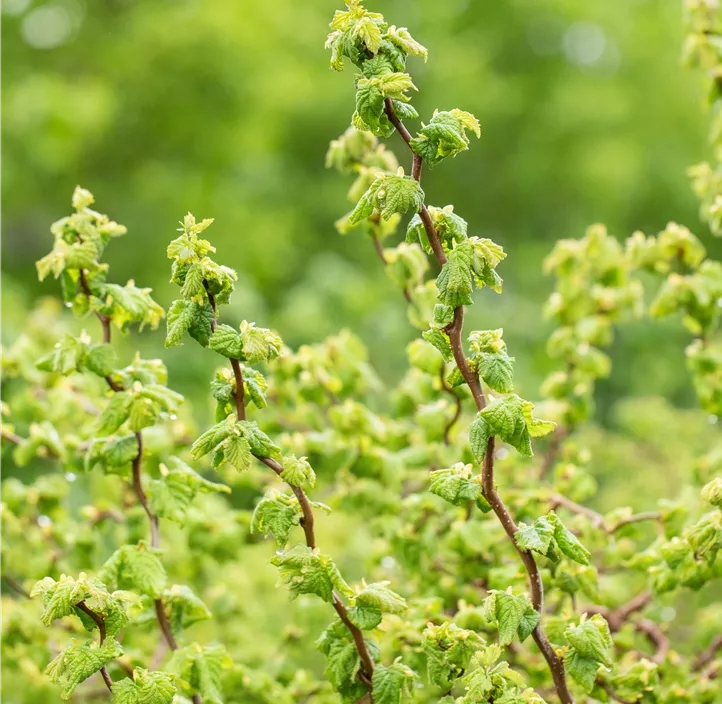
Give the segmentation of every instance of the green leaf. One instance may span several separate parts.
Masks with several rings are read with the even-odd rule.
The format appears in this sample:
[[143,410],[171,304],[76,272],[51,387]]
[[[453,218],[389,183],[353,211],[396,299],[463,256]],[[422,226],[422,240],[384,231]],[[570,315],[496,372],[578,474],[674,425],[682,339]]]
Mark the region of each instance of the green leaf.
[[83,365],[90,371],[101,377],[109,376],[113,371],[117,363],[117,355],[115,349],[111,346],[107,344],[99,344],[89,346],[83,359]]
[[423,57],[425,61],[428,57],[428,53],[427,49],[414,39],[409,32],[407,28],[403,27],[398,28],[391,26],[387,29],[386,38],[392,43],[408,55]]
[[97,430],[97,434],[101,436],[106,436],[115,433],[129,417],[133,398],[128,392],[116,392],[112,396],[98,419]]
[[375,628],[381,623],[383,616],[382,612],[373,606],[369,606],[362,604],[351,607],[347,609],[349,620],[361,630],[371,630]]
[[255,421],[241,421],[237,424],[242,428],[243,433],[247,439],[253,455],[260,457],[270,457],[276,459],[280,459],[281,455],[279,447],[260,429]]
[[497,592],[494,594],[495,604],[495,613],[499,634],[499,645],[505,646],[512,642],[518,631],[527,608],[524,597],[503,592]]
[[354,594],[341,576],[332,559],[313,550],[304,545],[298,545],[289,551],[275,555],[270,562],[279,568],[279,579],[289,590],[290,598],[294,599],[301,594],[315,594],[328,603],[332,603],[334,588],[347,595]]
[[172,457],[169,462],[171,469],[161,465],[161,479],[146,479],[146,491],[149,497],[152,513],[184,525],[188,509],[195,496],[199,493],[219,492],[230,493],[230,488],[225,485],[211,482],[205,479],[178,458]]
[[300,523],[302,515],[299,504],[295,497],[286,495],[271,489],[256,506],[251,519],[251,532],[262,534],[266,536],[270,533],[274,536],[277,546],[281,549],[286,546],[291,529]]
[[248,439],[242,435],[233,433],[227,437],[223,444],[223,451],[225,461],[239,471],[245,471],[249,469],[251,465],[251,450]]
[[173,585],[162,593],[162,602],[164,607],[169,613],[169,620],[173,633],[179,634],[185,629],[200,621],[212,618],[211,612],[202,600],[187,585]]
[[437,328],[430,328],[430,329],[422,333],[422,337],[439,351],[444,361],[451,361],[453,354],[450,343],[449,337],[447,333]]
[[169,671],[178,676],[177,684],[181,692],[188,697],[194,694],[200,694],[205,704],[223,704],[223,697],[221,685],[222,670],[230,666],[230,660],[223,645],[203,646],[193,643],[175,650],[167,666]]
[[519,529],[514,536],[518,547],[523,550],[528,551],[533,551],[546,556],[552,544],[554,538],[555,528],[545,516],[543,516],[534,521],[532,525],[528,526],[523,523],[519,523]]
[[52,682],[63,687],[61,698],[65,700],[70,698],[77,686],[110,662],[123,654],[120,644],[113,638],[107,638],[103,645],[99,646],[93,641],[89,641],[79,644],[75,639],[71,639],[69,646],[50,662],[45,671]]
[[506,394],[513,392],[514,358],[508,356],[504,353],[498,354],[481,353],[477,359],[477,370],[479,375],[490,388],[500,393]]
[[204,290],[203,281],[204,278],[202,266],[198,262],[197,264],[193,264],[187,269],[181,290],[181,294],[184,299],[189,299],[195,297]]
[[193,444],[191,448],[191,454],[194,459],[199,459],[210,452],[216,449],[227,437],[233,433],[236,420],[235,416],[229,416],[229,417],[213,426],[202,434]]
[[612,667],[612,660],[610,654],[613,644],[608,625],[606,621],[601,615],[597,614],[588,620],[583,620],[579,626],[570,626],[563,632],[570,644],[579,655],[593,660],[606,667]]
[[314,487],[316,482],[316,476],[306,457],[297,458],[294,456],[288,456],[283,458],[282,467],[283,465],[283,471],[280,476],[286,482],[291,485],[307,490]]
[[209,340],[209,348],[226,357],[232,359],[243,359],[243,339],[240,332],[228,325],[222,324],[217,326]]
[[463,629],[450,622],[446,622],[440,625],[429,624],[423,633],[422,647],[427,659],[428,676],[431,683],[437,685],[444,691],[450,690],[453,686],[455,679],[463,675],[469,667],[473,655],[485,643],[475,631]]
[[349,217],[349,223],[355,224],[366,218],[371,216],[374,210],[378,211],[385,220],[389,220],[395,213],[405,213],[411,208],[418,211],[424,202],[424,193],[417,181],[404,175],[403,169],[399,169],[397,175],[385,174],[379,175],[366,192],[361,198]]
[[373,696],[375,704],[400,704],[402,696],[410,696],[412,687],[417,677],[416,673],[401,662],[396,662],[388,667],[376,665],[372,678]]
[[191,305],[193,316],[190,324],[188,328],[188,332],[191,337],[204,347],[208,347],[210,338],[212,333],[212,325],[215,315],[212,307],[209,303],[201,304],[194,302]]
[[418,135],[411,140],[411,147],[418,154],[432,167],[448,156],[454,156],[460,152],[468,149],[469,139],[466,134],[467,129],[471,130],[476,136],[480,138],[480,129],[479,124],[475,117],[469,113],[458,110],[453,110],[449,112],[435,112],[429,124],[423,126]]
[[133,680],[126,678],[113,684],[111,704],[172,704],[176,689],[174,682],[174,675],[160,671],[150,671],[137,667],[133,670]]
[[136,395],[131,404],[129,417],[131,430],[138,432],[144,428],[152,426],[158,422],[161,412],[161,406],[157,401],[142,395]]
[[471,245],[465,240],[449,251],[446,262],[443,266],[436,281],[440,302],[452,308],[463,305],[470,305],[474,302],[471,296],[474,288],[474,280],[471,267],[472,251]]
[[569,531],[553,511],[548,514],[549,523],[554,526],[554,539],[561,552],[570,559],[582,565],[588,566],[591,554],[581,543],[574,534]]
[[430,491],[443,499],[456,506],[466,506],[471,502],[476,502],[481,494],[480,477],[474,477],[472,465],[459,462],[447,469],[436,470],[431,472],[431,480]]
[[586,693],[590,694],[594,688],[598,670],[600,665],[596,660],[582,656],[578,651],[573,649],[565,656],[564,663],[567,671],[570,677],[581,686]]
[[166,347],[181,345],[183,336],[189,329],[193,321],[194,317],[193,303],[183,299],[178,299],[173,302],[168,310],[167,319],[167,333],[165,343]]
[[154,598],[159,598],[166,585],[166,572],[158,557],[158,551],[148,546],[142,541],[136,545],[125,545],[121,547],[107,560],[98,573],[98,579],[105,584],[110,585],[117,589],[129,590],[142,594],[146,594]]
[[477,414],[477,418],[470,427],[470,443],[472,451],[480,462],[485,455],[489,438],[496,436],[513,447],[522,455],[529,456],[533,454],[531,444],[531,437],[545,434],[556,426],[550,421],[543,421],[532,418],[531,412],[534,407],[531,403],[525,401],[515,394],[495,399]]
[[282,349],[283,344],[281,339],[276,333],[269,329],[263,328],[257,328],[254,323],[243,321],[240,327],[240,332],[242,340],[242,359],[247,362],[254,363],[262,361],[269,361],[278,357]]

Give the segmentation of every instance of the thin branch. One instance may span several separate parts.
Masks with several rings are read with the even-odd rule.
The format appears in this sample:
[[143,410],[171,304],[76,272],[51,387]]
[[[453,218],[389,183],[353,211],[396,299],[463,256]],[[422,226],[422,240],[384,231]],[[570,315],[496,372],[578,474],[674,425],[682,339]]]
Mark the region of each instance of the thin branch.
[[14,578],[6,574],[2,574],[2,580],[4,580],[12,590],[25,598],[30,599],[30,593]]
[[560,494],[553,494],[549,499],[552,508],[562,507],[577,515],[583,515],[590,519],[594,527],[611,535],[624,526],[634,523],[652,520],[657,521],[661,531],[663,528],[661,513],[656,511],[641,512],[621,519],[608,526],[603,515],[592,509],[577,503]]
[[[540,619],[532,635],[550,669],[557,694],[563,704],[574,704],[574,699],[567,685],[563,663],[554,650],[542,628],[543,600],[543,586],[539,570],[531,553],[520,550],[514,538],[517,527],[507,508],[497,493],[494,478],[494,456],[495,438],[489,439],[482,467],[482,488],[484,495],[515,548],[527,572],[530,585],[532,604],[540,615]],[[478,410],[482,410],[487,405],[478,375],[472,372],[465,355],[462,342],[464,315],[464,306],[458,306],[454,311],[453,322],[444,329],[449,337],[454,358],[461,373],[472,393]],[[387,98],[385,102],[385,110],[388,117],[413,153],[412,176],[419,183],[421,178],[422,158],[411,149],[411,135],[396,114],[391,100]],[[420,215],[426,234],[439,266],[443,266],[447,261],[440,238],[434,226],[426,206],[422,205]]]
[[[374,669],[374,664],[361,630],[349,620],[345,606],[341,598],[337,593],[333,591],[333,606],[341,620],[351,633],[363,667],[358,676],[368,688],[370,701],[373,701],[371,680]],[[316,549],[315,522],[312,506],[308,498],[302,488],[289,484],[298,502],[302,512],[301,525],[304,531],[306,545],[312,550]],[[243,380],[239,360],[231,359],[237,387],[235,398],[237,417],[241,420],[245,419]],[[253,455],[260,461],[275,472],[280,477],[284,470],[283,466],[272,458],[260,455]],[[206,284],[206,289],[213,312],[212,328],[215,329],[217,322],[217,309],[215,301]]]
[[148,517],[151,529],[151,546],[154,548],[160,548],[159,518],[151,511],[148,499],[143,487],[141,475],[143,454],[144,451],[142,434],[136,431],[135,435],[138,445],[138,452],[132,463],[132,478],[133,488],[136,496]]
[[635,704],[629,700],[624,699],[614,692],[608,684],[601,680],[597,678],[597,683],[607,694],[611,699],[622,704]]
[[[103,332],[103,340],[104,344],[109,344],[111,340],[111,318],[99,311],[94,311],[101,324]],[[79,281],[81,289],[89,300],[93,295],[87,282],[84,269],[79,269]]]
[[[80,610],[90,616],[97,625],[99,632],[99,645],[102,646],[106,638],[106,628],[103,617],[98,614],[87,606],[86,602],[82,601],[74,605]],[[108,689],[111,693],[112,691],[113,682],[105,665],[99,670]]]
[[714,660],[719,650],[722,650],[722,634],[721,634],[714,637],[707,648],[695,659],[693,667],[694,671],[700,671],[707,665]]

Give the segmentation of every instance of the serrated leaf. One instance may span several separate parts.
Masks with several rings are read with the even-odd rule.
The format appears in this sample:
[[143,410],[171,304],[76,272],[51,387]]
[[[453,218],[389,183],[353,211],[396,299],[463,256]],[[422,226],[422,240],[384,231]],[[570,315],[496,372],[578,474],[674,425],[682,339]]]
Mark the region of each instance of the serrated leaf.
[[343,594],[354,594],[341,576],[332,559],[313,550],[304,545],[298,545],[290,550],[272,557],[271,563],[279,568],[279,579],[289,590],[290,598],[294,599],[301,594],[315,594],[328,603],[333,603],[333,590],[337,589]]
[[476,502],[481,493],[481,485],[478,477],[474,477],[471,464],[457,463],[450,468],[438,470],[431,472],[431,478],[430,491],[456,506],[466,506],[470,502]]
[[443,331],[437,328],[430,328],[430,329],[422,333],[422,337],[436,348],[439,352],[444,360],[448,362],[453,358],[453,353],[451,348],[449,336]]
[[251,532],[262,534],[266,536],[270,533],[274,536],[277,546],[281,549],[286,546],[291,529],[300,523],[302,515],[297,500],[293,497],[271,490],[263,497],[254,510],[251,521]]
[[529,551],[533,551],[546,556],[551,546],[555,531],[555,528],[545,516],[535,520],[533,524],[528,526],[522,523],[519,524],[519,529],[514,536],[518,547],[523,550]]
[[581,686],[586,693],[590,694],[594,688],[599,667],[599,663],[592,659],[585,657],[573,649],[565,656],[564,663],[567,671],[570,677]]
[[243,359],[243,340],[239,331],[228,325],[222,324],[217,326],[209,340],[209,348],[226,357],[232,359]]
[[505,394],[513,392],[513,380],[515,359],[504,354],[496,354],[482,353],[476,358],[477,364],[477,370],[482,379],[489,387],[498,392]]
[[474,288],[474,282],[471,265],[472,251],[471,246],[468,241],[463,241],[450,250],[447,256],[447,261],[443,266],[436,281],[440,302],[452,308],[463,305],[470,305],[474,302],[471,296]]
[[117,364],[117,355],[115,349],[111,346],[107,344],[98,344],[96,345],[91,345],[87,350],[83,359],[83,365],[90,371],[102,377],[110,376]]
[[283,471],[280,476],[284,481],[293,486],[296,486],[306,490],[315,486],[316,480],[316,476],[306,457],[297,458],[294,456],[283,457],[282,467],[283,465]]
[[176,689],[174,683],[174,674],[160,671],[150,671],[136,667],[133,672],[133,680],[126,678],[113,684],[111,704],[172,704]]
[[181,288],[181,294],[184,299],[189,299],[199,294],[203,289],[203,270],[199,262],[198,264],[193,264],[187,269],[184,282]]
[[99,417],[96,431],[99,436],[106,436],[115,433],[130,416],[130,410],[133,402],[133,398],[128,392],[118,392],[113,394]]
[[189,329],[193,321],[194,314],[193,309],[193,303],[184,299],[178,299],[173,302],[168,310],[167,319],[167,333],[165,343],[166,347],[181,345],[183,336]]
[[243,435],[232,433],[225,440],[223,444],[223,451],[225,461],[239,471],[245,471],[250,468],[252,455],[248,439]]
[[177,458],[170,458],[171,469],[165,471],[159,479],[152,479],[146,480],[146,491],[149,497],[152,512],[162,517],[175,521],[181,525],[185,523],[186,515],[192,501],[199,492],[207,493],[214,492],[230,493],[230,488],[225,485],[211,482],[203,478],[187,465]]
[[548,514],[549,521],[554,527],[554,538],[557,545],[563,554],[572,560],[582,565],[588,566],[591,554],[581,543],[574,534],[569,531],[553,511]]
[[154,598],[159,598],[166,585],[166,573],[155,549],[151,548],[141,542],[137,545],[125,545],[120,548],[107,560],[98,573],[98,579],[105,584],[111,585],[116,589],[130,590],[142,594],[146,594]]
[[218,423],[203,433],[193,444],[191,448],[191,454],[194,459],[199,459],[210,452],[216,449],[230,434],[234,432],[235,417],[231,417]]
[[402,697],[410,695],[412,686],[417,677],[415,672],[401,662],[397,662],[388,667],[377,665],[374,669],[372,678],[373,698],[375,704],[400,704]]
[[458,110],[453,110],[449,112],[436,112],[429,123],[423,126],[418,135],[411,140],[411,147],[418,154],[432,167],[448,156],[454,156],[460,152],[468,149],[469,139],[466,134],[466,129],[470,129],[477,137],[481,136],[478,121],[469,113]]
[[175,651],[167,666],[168,670],[178,676],[177,684],[180,691],[185,695],[189,697],[195,694],[200,694],[205,704],[223,704],[223,697],[221,685],[222,670],[230,665],[230,660],[223,645],[203,646],[193,643]]
[[94,642],[89,640],[79,645],[75,639],[71,639],[71,644],[51,661],[45,671],[53,683],[63,685],[62,699],[66,700],[70,698],[77,686],[114,659],[124,654],[120,644],[112,638],[108,638],[101,647]]
[[607,667],[612,667],[610,652],[613,646],[608,624],[602,616],[597,614],[590,619],[582,622],[577,626],[570,626],[565,630],[564,634],[570,644],[578,654],[585,658],[591,659],[598,663]]

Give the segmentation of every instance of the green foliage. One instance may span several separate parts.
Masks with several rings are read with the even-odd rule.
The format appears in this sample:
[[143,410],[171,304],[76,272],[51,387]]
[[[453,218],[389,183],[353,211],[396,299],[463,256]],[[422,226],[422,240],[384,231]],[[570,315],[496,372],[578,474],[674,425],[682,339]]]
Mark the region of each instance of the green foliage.
[[126,678],[114,684],[112,690],[112,704],[171,704],[176,691],[173,675],[160,671],[151,672],[140,668],[135,668],[133,672],[133,679]]
[[104,645],[98,645],[92,641],[86,641],[79,644],[77,640],[71,639],[69,646],[55,657],[48,665],[45,672],[53,683],[61,685],[62,689],[61,699],[69,700],[78,685],[100,670],[105,665],[121,655],[123,651],[119,643],[112,638],[105,641]]
[[[157,325],[164,313],[143,287],[108,283],[104,247],[125,229],[91,210],[92,195],[77,188],[73,215],[53,225],[54,249],[37,267],[41,279],[52,273],[61,280],[64,300],[77,318],[98,318],[102,339],[66,321],[49,302],[28,316],[22,335],[3,352],[3,446],[13,445],[10,469],[29,468],[3,480],[3,671],[14,702],[54,700],[53,681],[65,698],[98,670],[114,702],[339,702],[497,704],[560,702],[621,700],[646,704],[712,703],[720,698],[719,611],[708,599],[722,573],[721,461],[713,422],[722,407],[718,332],[722,270],[688,228],[671,223],[656,237],[636,233],[623,245],[598,224],[577,240],[561,240],[545,263],[556,284],[545,310],[555,325],[546,351],[559,365],[541,388],[540,421],[520,394],[544,362],[527,354],[517,367],[500,330],[463,331],[464,307],[485,287],[502,292],[498,266],[508,255],[497,242],[468,233],[499,230],[492,221],[471,225],[451,207],[426,206],[420,180],[423,169],[467,149],[480,124],[459,109],[438,113],[412,137],[398,122],[418,119],[409,97],[420,80],[407,71],[407,56],[427,57],[427,50],[408,33],[352,0],[331,21],[332,67],[356,66],[353,124],[328,148],[327,165],[355,177],[347,196],[356,207],[337,222],[338,231],[367,233],[391,282],[402,292],[416,337],[406,346],[410,368],[400,381],[376,374],[362,341],[348,331],[292,350],[274,331],[246,320],[236,327],[223,319],[239,277],[211,257],[217,250],[204,236],[213,221],[186,216],[167,252],[179,297],[168,307],[166,347],[178,347],[187,335],[217,354],[209,388],[216,414],[202,403],[186,409],[161,360],[130,356],[111,331]],[[594,414],[595,382],[612,374],[614,326],[649,312],[650,318],[679,317],[693,337],[685,356],[703,415],[632,398]],[[366,305],[373,295],[330,264],[315,273],[295,251],[281,255],[263,221],[272,211],[273,230],[284,227],[283,203],[264,203],[265,184],[252,173],[259,201],[237,237],[254,278],[265,281],[264,256],[278,269],[278,297],[303,303],[298,325],[312,326],[328,309],[314,310],[291,269],[317,278],[327,300],[348,298],[386,341],[388,330]],[[709,3],[690,3],[693,34],[688,56],[711,71],[716,95],[720,30]],[[704,220],[719,230],[718,169],[697,167],[694,177]],[[170,351],[171,377],[189,387],[203,349]],[[410,150],[410,177],[380,140],[396,127]],[[235,323],[257,307],[244,280],[232,310]],[[268,556],[294,605],[273,590],[260,556]],[[324,671],[307,651],[334,608],[335,618],[315,642],[325,659]],[[68,634],[83,628],[94,636],[61,649]],[[517,302],[524,296],[512,256],[511,269]],[[676,497],[647,510],[650,503],[667,488]],[[294,144],[306,143],[308,126],[299,121]],[[621,505],[619,485],[629,489],[634,507]],[[644,286],[662,282],[645,307]],[[643,384],[651,389],[656,370],[652,365]],[[276,551],[255,538],[273,535]],[[307,242],[303,227],[297,227],[298,248]],[[701,461],[694,457],[703,446],[713,448]],[[76,697],[95,697],[90,685]]]

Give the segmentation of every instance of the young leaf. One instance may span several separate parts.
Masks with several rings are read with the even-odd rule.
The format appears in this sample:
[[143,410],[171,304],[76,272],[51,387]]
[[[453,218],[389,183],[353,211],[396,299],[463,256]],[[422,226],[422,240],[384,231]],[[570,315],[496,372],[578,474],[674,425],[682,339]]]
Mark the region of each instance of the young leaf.
[[569,531],[553,511],[548,514],[549,523],[554,526],[554,538],[558,547],[565,556],[578,563],[585,566],[589,564],[591,553],[581,543],[574,534]]
[[160,671],[150,671],[137,667],[133,670],[133,679],[125,678],[113,684],[111,704],[172,704],[176,689],[173,675],[169,673]]
[[372,680],[374,703],[379,704],[400,704],[402,697],[410,696],[413,684],[417,677],[416,673],[401,662],[396,662],[388,667],[377,665],[374,669]]
[[87,641],[79,645],[76,639],[70,639],[70,645],[53,659],[47,667],[45,671],[53,683],[59,684],[64,688],[60,697],[64,700],[70,699],[77,686],[110,662],[123,654],[120,644],[113,638],[107,638],[103,645],[99,646],[93,641]]
[[225,323],[217,326],[209,340],[209,348],[228,358],[235,359],[243,359],[243,340],[240,332]]
[[464,241],[449,251],[446,261],[436,281],[439,294],[439,300],[444,304],[452,308],[462,305],[470,305],[474,302],[471,296],[474,288],[474,281],[471,268],[472,248],[468,241]]
[[333,600],[333,590],[336,589],[342,593],[352,595],[353,593],[343,579],[331,558],[302,545],[298,545],[289,551],[275,555],[270,562],[279,568],[279,579],[289,590],[290,598],[294,599],[301,594],[314,594],[330,604]]

